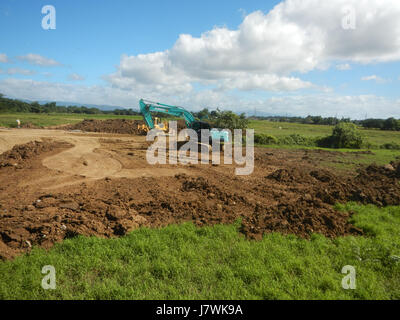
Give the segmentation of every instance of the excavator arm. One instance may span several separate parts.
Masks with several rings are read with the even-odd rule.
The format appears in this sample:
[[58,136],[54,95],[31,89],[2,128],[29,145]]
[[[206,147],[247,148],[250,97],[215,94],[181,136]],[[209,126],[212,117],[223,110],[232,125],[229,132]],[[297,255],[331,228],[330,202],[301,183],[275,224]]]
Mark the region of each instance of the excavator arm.
[[140,109],[143,116],[146,124],[151,131],[155,126],[150,112],[159,112],[167,114],[178,117],[183,117],[188,128],[191,128],[194,122],[196,121],[193,115],[182,107],[168,105],[156,102],[153,102],[141,99],[140,102]]

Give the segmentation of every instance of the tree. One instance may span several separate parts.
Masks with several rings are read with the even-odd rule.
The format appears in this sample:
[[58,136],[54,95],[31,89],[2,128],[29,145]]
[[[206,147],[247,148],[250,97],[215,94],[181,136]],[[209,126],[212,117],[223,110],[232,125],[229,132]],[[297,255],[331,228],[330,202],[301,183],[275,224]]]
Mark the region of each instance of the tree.
[[42,108],[42,106],[37,102],[32,102],[31,105],[31,112],[38,113],[40,113]]
[[196,113],[195,112],[195,116],[201,120],[204,119],[209,119],[210,117],[210,113],[208,109],[209,108],[203,108],[202,110]]
[[341,122],[335,126],[330,137],[326,138],[331,147],[336,148],[348,148],[357,149],[361,148],[363,143],[363,139],[355,124],[346,122]]
[[217,108],[215,119],[213,119],[213,123],[215,127],[220,128],[233,130],[234,129],[243,129],[247,128],[249,121],[246,117],[244,113],[238,115],[231,111],[221,111]]
[[365,128],[373,128],[382,129],[384,124],[385,120],[379,119],[366,119],[362,121],[361,120],[361,125]]
[[383,123],[382,129],[385,130],[391,130],[395,131],[400,129],[399,123],[395,118],[391,117],[391,118],[386,119]]

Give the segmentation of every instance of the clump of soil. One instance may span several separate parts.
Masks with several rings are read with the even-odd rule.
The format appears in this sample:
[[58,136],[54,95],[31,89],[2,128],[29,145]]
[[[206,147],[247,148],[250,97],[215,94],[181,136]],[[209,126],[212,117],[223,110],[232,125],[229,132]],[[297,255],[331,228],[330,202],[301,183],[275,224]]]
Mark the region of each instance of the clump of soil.
[[124,134],[145,135],[146,132],[138,128],[138,124],[140,126],[144,124],[143,120],[114,119],[101,120],[88,119],[73,125],[63,126],[59,128],[66,130],[79,130],[89,132],[99,132],[120,134]]

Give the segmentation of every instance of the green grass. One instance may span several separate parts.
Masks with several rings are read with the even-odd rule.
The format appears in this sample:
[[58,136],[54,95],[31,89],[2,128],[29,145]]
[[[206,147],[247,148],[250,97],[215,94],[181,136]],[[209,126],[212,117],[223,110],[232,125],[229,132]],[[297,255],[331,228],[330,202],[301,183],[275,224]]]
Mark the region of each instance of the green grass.
[[[292,134],[298,134],[308,138],[322,137],[330,135],[332,132],[333,126],[323,125],[314,125],[280,122],[274,122],[262,120],[251,120],[249,126],[251,128],[255,129],[255,133],[261,134],[263,133],[272,135],[278,138],[291,135]],[[387,131],[366,129],[360,128],[360,131],[369,143],[380,146],[385,143],[393,142],[400,143],[400,131]]]
[[[313,235],[309,241],[291,235],[271,234],[265,235],[262,241],[245,240],[238,232],[239,224],[198,228],[189,223],[171,226],[161,229],[139,229],[124,237],[111,239],[77,237],[58,244],[47,252],[36,247],[29,255],[19,257],[12,261],[0,263],[0,298],[5,299],[400,299],[400,207],[377,208],[373,206],[363,206],[349,204],[339,208],[358,212],[353,217],[354,223],[368,233],[362,237],[343,237],[331,240],[319,235]],[[41,289],[41,270],[44,265],[53,265],[56,270],[57,287],[54,291]],[[344,275],[340,272],[345,264],[356,267],[356,290],[344,290],[340,284]]]
[[[385,165],[393,161],[400,161],[400,150],[372,149],[373,150],[362,149],[333,149],[314,147],[283,145],[260,145],[260,147],[275,149],[292,149],[315,150],[319,149],[322,150],[336,152],[343,152],[343,155],[332,153],[332,157],[327,157],[324,155],[319,156],[318,161],[318,166],[347,171],[353,171],[361,165],[365,166],[370,164]],[[312,158],[317,158],[319,154],[311,154],[308,155]],[[362,151],[371,151],[371,154],[363,154]]]
[[272,135],[278,138],[292,134],[297,133],[305,137],[312,137],[325,136],[331,134],[333,126],[321,125],[312,125],[293,123],[279,122],[275,122],[264,120],[251,120],[249,124],[249,128],[253,128],[255,131],[255,133],[261,134],[263,133]]
[[[37,126],[52,126],[66,124],[73,124],[81,121],[85,119],[114,119],[118,118],[127,119],[142,119],[142,116],[131,116],[115,115],[99,114],[95,115],[83,114],[59,114],[55,113],[47,114],[23,113],[0,113],[0,126],[7,127],[16,127],[16,119],[20,119],[22,123],[31,123]],[[251,120],[249,127],[255,129],[255,133],[259,134],[263,133],[272,135],[278,138],[288,136],[297,133],[307,138],[320,137],[326,136],[331,134],[333,126],[323,125],[313,125],[279,122],[274,122],[263,120]],[[385,143],[394,142],[400,144],[400,132],[376,130],[370,130],[360,129],[365,137],[371,144],[380,146]]]
[[348,171],[352,171],[361,165],[363,166],[373,164],[381,165],[385,165],[393,161],[399,161],[400,155],[400,151],[396,150],[388,150],[380,149],[372,150],[373,154],[350,154],[353,152],[364,151],[366,150],[360,150],[338,149],[338,151],[347,152],[347,156],[338,156],[333,160],[320,160],[319,164],[324,167],[336,169],[343,169]]
[[105,114],[96,114],[92,115],[86,114],[59,114],[55,113],[47,114],[23,113],[6,114],[0,113],[0,126],[7,127],[15,127],[17,118],[21,120],[21,124],[27,123],[31,123],[37,126],[43,126],[43,127],[59,125],[68,124],[72,124],[77,123],[85,119],[96,119],[100,120],[109,119],[142,119],[141,116],[109,115]]

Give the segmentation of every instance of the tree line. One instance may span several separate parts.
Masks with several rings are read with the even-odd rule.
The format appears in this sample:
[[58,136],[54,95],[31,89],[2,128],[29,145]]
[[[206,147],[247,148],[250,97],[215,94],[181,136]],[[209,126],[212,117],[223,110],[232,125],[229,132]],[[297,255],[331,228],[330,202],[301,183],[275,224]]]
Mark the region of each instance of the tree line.
[[316,116],[299,117],[277,116],[257,117],[253,116],[248,119],[266,120],[276,122],[285,122],[306,124],[325,125],[336,125],[340,123],[353,123],[364,128],[369,129],[377,129],[395,131],[400,131],[400,120],[396,119],[392,117],[385,119],[377,119],[373,118],[362,120],[352,120],[348,118],[326,117]]
[[0,93],[0,113],[17,113],[21,112],[26,113],[62,113],[85,114],[104,114],[127,115],[140,115],[140,112],[132,109],[127,109],[103,110],[96,108],[92,107],[80,106],[60,106],[56,105],[56,102],[51,102],[43,104],[36,102],[27,102],[16,99],[5,98],[3,94]]

